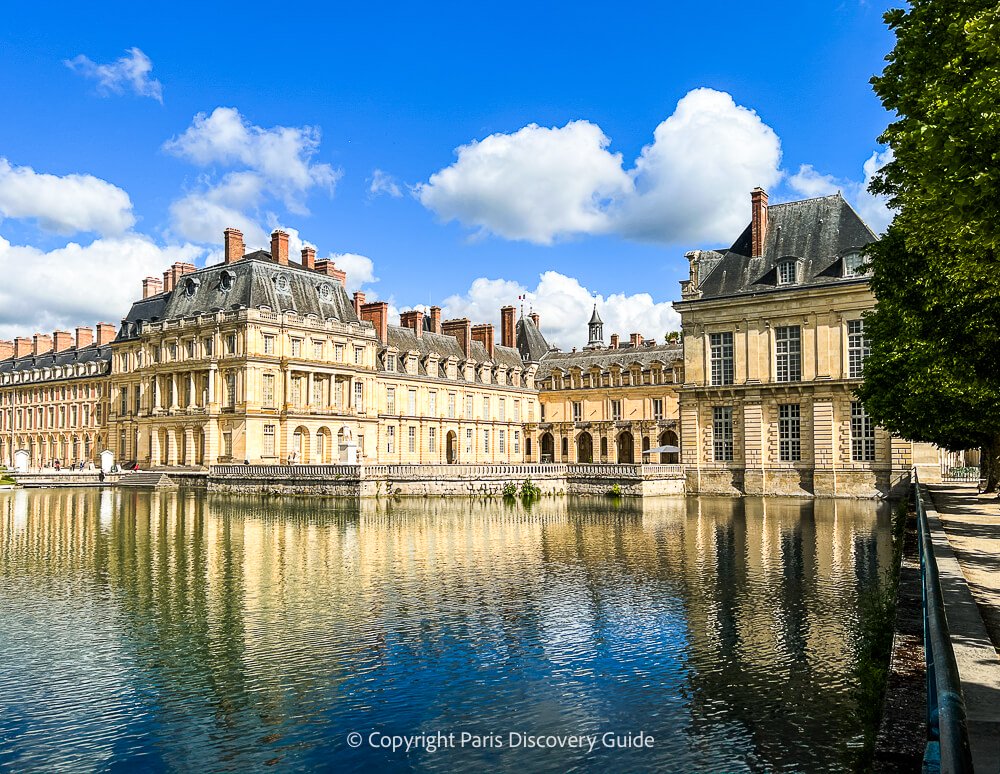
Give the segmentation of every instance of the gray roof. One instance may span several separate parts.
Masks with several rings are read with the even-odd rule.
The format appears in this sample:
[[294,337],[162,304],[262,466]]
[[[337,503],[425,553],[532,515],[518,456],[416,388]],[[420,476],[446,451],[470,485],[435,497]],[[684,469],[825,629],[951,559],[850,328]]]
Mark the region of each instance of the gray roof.
[[[394,348],[401,353],[415,351],[421,353],[418,374],[439,377],[445,376],[445,361],[452,356],[461,362],[465,360],[465,354],[454,336],[426,331],[418,338],[413,330],[407,327],[388,325],[386,346]],[[470,359],[478,363],[492,362],[510,369],[521,369],[524,365],[516,349],[495,345],[493,358],[490,358],[486,349],[480,342],[472,341],[470,349]],[[425,356],[435,353],[439,359],[439,372],[435,374],[427,374]],[[395,370],[405,374],[404,364],[397,360]],[[382,351],[382,370],[385,370],[385,346]]]
[[843,277],[842,260],[844,255],[857,251],[877,240],[877,236],[843,198],[841,194],[771,205],[767,209],[767,228],[763,256],[751,258],[751,225],[747,228],[729,249],[705,255],[711,264],[699,279],[702,299],[760,292],[777,288],[777,263],[784,258],[795,258],[798,262],[798,280],[795,286],[781,286],[782,290],[837,282],[856,282],[865,280],[854,277]]
[[[98,373],[102,375],[110,372],[111,349],[108,345],[100,346],[93,344],[80,348],[73,347],[56,353],[51,351],[37,356],[29,355],[18,358],[10,358],[0,361],[0,374],[7,373],[15,373],[39,369],[95,363],[98,365]],[[73,375],[60,378],[83,378]],[[85,374],[82,376],[92,376],[92,374]]]
[[[322,319],[332,319],[344,322],[358,322],[352,301],[341,283],[332,277],[305,269],[292,261],[286,266],[278,264],[267,251],[258,250],[233,263],[213,265],[183,276],[174,290],[136,301],[125,319],[128,323],[182,318],[223,310],[266,307],[277,313],[292,311],[304,316],[312,314]],[[137,326],[123,326],[118,339],[132,338],[138,334]]]
[[521,356],[525,361],[537,362],[552,348],[530,318],[522,316],[516,323],[516,346]]
[[568,370],[572,368],[578,368],[585,372],[597,366],[604,372],[614,365],[625,368],[637,363],[645,368],[655,361],[670,365],[676,361],[683,361],[683,350],[681,344],[661,344],[663,345],[634,347],[628,346],[613,349],[585,350],[574,352],[551,351],[542,358],[539,372],[543,374],[554,369]]
[[593,310],[592,316],[589,322],[589,325],[600,324],[604,324],[598,313],[597,309],[597,305],[595,303]]

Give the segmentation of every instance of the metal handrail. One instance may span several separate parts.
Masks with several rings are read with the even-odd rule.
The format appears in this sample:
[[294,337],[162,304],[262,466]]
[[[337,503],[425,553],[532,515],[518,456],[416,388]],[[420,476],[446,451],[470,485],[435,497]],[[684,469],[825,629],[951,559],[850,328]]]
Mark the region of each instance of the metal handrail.
[[958,668],[950,636],[937,564],[931,535],[915,469],[913,475],[918,527],[921,576],[924,640],[927,692],[927,740],[923,763],[923,771],[968,774],[973,772],[966,711]]

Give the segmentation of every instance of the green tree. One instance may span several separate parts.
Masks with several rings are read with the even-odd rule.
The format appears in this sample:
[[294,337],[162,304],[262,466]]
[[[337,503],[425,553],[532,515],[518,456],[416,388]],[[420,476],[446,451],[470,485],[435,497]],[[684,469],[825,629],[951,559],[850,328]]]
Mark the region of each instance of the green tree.
[[871,81],[877,94],[896,118],[879,139],[893,150],[893,159],[878,173],[871,190],[888,196],[898,213],[884,238],[868,250],[878,308],[867,318],[873,345],[860,394],[873,416],[887,428],[915,440],[929,441],[951,449],[980,447],[990,490],[995,490],[1000,469],[1000,151],[1000,5],[982,0],[912,0],[909,9],[888,11],[884,19],[897,36],[884,73]]

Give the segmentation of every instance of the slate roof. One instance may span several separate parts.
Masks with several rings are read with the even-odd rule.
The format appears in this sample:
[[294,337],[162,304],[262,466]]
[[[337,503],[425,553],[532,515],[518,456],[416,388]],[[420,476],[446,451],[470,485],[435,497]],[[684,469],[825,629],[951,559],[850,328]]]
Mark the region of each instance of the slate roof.
[[[111,348],[107,345],[100,346],[94,344],[79,348],[71,348],[55,353],[50,351],[37,356],[29,355],[18,358],[10,358],[0,361],[0,374],[15,373],[39,369],[95,363],[98,367],[98,374],[102,375],[110,372]],[[79,376],[75,374],[56,378],[80,378],[94,375],[89,373],[85,373]]]
[[598,313],[597,309],[597,305],[595,303],[593,310],[592,316],[589,322],[589,325],[600,324],[604,324]]
[[540,365],[540,373],[544,374],[554,369],[560,369],[567,371],[572,368],[578,368],[586,372],[595,366],[606,372],[613,364],[625,369],[636,363],[645,368],[655,361],[669,365],[684,358],[681,344],[662,344],[657,346],[621,347],[614,349],[585,350],[574,352],[551,351],[542,358]]
[[[413,351],[421,352],[418,373],[424,376],[445,377],[445,361],[450,357],[454,357],[460,362],[465,360],[465,354],[454,336],[424,331],[419,339],[413,330],[407,327],[388,325],[387,330],[387,338],[386,347],[395,348],[401,354]],[[470,359],[480,363],[493,362],[511,369],[522,369],[524,365],[516,349],[495,345],[494,358],[490,358],[484,346],[480,342],[472,341],[470,349]],[[439,372],[435,374],[427,374],[425,357],[435,353],[439,359]],[[395,370],[400,373],[406,373],[404,362],[397,358]],[[385,370],[385,346],[382,351],[382,370]]]
[[828,196],[792,202],[770,205],[767,211],[768,222],[763,256],[751,258],[751,224],[728,250],[706,252],[702,257],[710,264],[701,268],[699,282],[702,299],[715,298],[760,292],[777,288],[777,264],[781,259],[792,257],[798,260],[796,285],[781,286],[782,290],[826,284],[837,281],[850,282],[867,281],[863,278],[843,277],[842,259],[844,255],[857,251],[877,240],[877,236],[843,198],[841,193]]
[[343,285],[334,278],[306,269],[293,262],[283,266],[274,261],[266,250],[258,250],[233,263],[212,265],[183,276],[174,290],[135,302],[125,320],[134,325],[123,325],[117,340],[132,338],[139,334],[135,322],[174,319],[223,310],[266,307],[278,314],[291,310],[303,316],[312,314],[322,319],[333,319],[343,322],[359,322],[352,301]]
[[538,362],[551,348],[530,317],[522,317],[516,322],[516,345],[522,359],[531,362]]

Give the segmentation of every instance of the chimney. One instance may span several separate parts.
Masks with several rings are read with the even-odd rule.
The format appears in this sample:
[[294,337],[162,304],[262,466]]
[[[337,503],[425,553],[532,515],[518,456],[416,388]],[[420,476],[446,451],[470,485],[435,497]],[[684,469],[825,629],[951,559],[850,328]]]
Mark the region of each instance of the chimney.
[[272,232],[271,237],[271,258],[281,265],[288,266],[288,240],[289,238],[287,233],[279,229]]
[[89,346],[94,342],[94,332],[92,328],[88,327],[76,327],[76,348],[78,349]]
[[409,328],[414,331],[418,338],[422,338],[424,313],[419,310],[411,310],[400,313],[400,323],[401,327]]
[[388,302],[373,302],[373,303],[361,305],[361,319],[372,323],[381,342],[385,343],[387,339],[388,315]]
[[501,307],[501,345],[510,348],[515,348],[515,306],[507,306]]
[[472,337],[471,334],[471,321],[467,318],[461,318],[446,321],[442,324],[441,329],[443,334],[452,336],[457,339],[458,343],[464,354],[465,358],[470,358]]
[[619,334],[612,334],[610,337],[610,348],[615,349],[619,348]]
[[163,272],[163,288],[165,292],[169,292],[173,290],[173,272],[170,270]]
[[196,270],[193,264],[182,262],[175,262],[171,268],[171,283],[173,288],[179,287],[180,280],[185,274],[192,273]]
[[529,315],[529,317],[532,321],[536,328],[540,331],[540,318],[537,312],[532,311]]
[[67,331],[55,331],[53,334],[53,350],[56,352],[61,352],[69,349],[73,347],[73,337],[71,333]]
[[356,315],[361,319],[361,307],[365,304],[366,296],[364,292],[360,291],[356,291],[353,295],[353,303]]
[[244,254],[244,244],[242,232],[234,228],[227,228],[224,232],[224,245],[225,263],[229,264],[240,260]]
[[156,277],[147,277],[142,281],[143,298],[145,299],[163,292],[163,281]]
[[751,244],[751,257],[762,257],[764,250],[768,221],[767,215],[768,195],[761,187],[755,187],[752,192],[751,197],[752,203]]
[[0,340],[0,361],[12,358],[14,354],[14,345],[12,340]]
[[472,340],[477,341],[483,345],[491,359],[494,357],[494,344],[495,330],[493,324],[482,324],[471,327],[471,332]]
[[636,333],[631,333],[630,336],[630,345],[634,348],[641,347],[643,340],[642,334]]
[[33,344],[32,339],[25,337],[16,337],[14,340],[14,357],[19,358],[32,354]]
[[431,319],[430,328],[431,332],[438,334],[442,334],[441,313],[441,308],[437,306],[431,306],[430,311],[430,321]]
[[97,344],[101,346],[112,343],[116,335],[116,327],[112,324],[101,322],[96,325],[97,333]]
[[346,272],[336,268],[333,261],[327,259],[323,259],[315,262],[315,270],[316,272],[333,278],[340,282],[341,285],[346,287]]
[[315,266],[316,249],[312,247],[307,246],[302,248],[301,253],[301,263],[302,267],[308,270],[314,270]]
[[43,354],[52,350],[52,337],[46,334],[36,333],[33,337],[33,344],[32,353],[37,356]]

